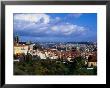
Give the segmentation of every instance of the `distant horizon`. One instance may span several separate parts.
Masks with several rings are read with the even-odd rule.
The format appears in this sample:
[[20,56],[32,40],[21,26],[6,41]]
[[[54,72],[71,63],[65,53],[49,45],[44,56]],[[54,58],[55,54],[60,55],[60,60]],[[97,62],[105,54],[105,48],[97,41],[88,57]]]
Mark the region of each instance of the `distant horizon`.
[[49,14],[43,13],[45,14],[28,13],[20,14],[22,13],[14,13],[14,31],[14,35],[19,35],[21,41],[30,41],[30,40],[34,42],[38,41],[43,42],[84,42],[82,41],[86,42],[89,41],[93,42],[97,42],[97,14],[95,13],[47,13]]
[[[35,41],[29,40],[23,40],[19,39],[19,42],[29,42],[30,41],[35,43],[36,42],[58,42],[62,43],[71,42],[93,42],[97,43],[97,41],[56,41],[58,40],[54,41],[50,41],[46,40],[48,41],[44,41],[40,40],[42,41],[34,40]],[[19,37],[20,39],[20,36]]]

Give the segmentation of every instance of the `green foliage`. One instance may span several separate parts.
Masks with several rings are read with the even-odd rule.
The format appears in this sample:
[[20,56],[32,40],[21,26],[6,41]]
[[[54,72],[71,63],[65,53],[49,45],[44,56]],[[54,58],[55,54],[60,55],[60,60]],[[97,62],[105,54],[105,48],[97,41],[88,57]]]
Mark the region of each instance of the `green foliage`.
[[[76,58],[73,62],[69,62],[63,63],[62,61],[58,60],[52,60],[48,58],[44,60],[42,59],[38,59],[32,60],[32,57],[33,56],[29,55],[25,57],[29,59],[28,60],[20,62],[14,62],[14,74],[17,75],[96,75],[97,73],[97,68],[91,69],[88,70],[85,66],[84,68],[84,59],[80,57]],[[36,58],[38,58],[37,56]]]
[[97,67],[94,67],[93,72],[94,70],[94,74],[97,74]]
[[74,71],[74,75],[97,75],[95,74],[94,74],[94,70],[93,69],[81,68],[82,69],[78,69]]

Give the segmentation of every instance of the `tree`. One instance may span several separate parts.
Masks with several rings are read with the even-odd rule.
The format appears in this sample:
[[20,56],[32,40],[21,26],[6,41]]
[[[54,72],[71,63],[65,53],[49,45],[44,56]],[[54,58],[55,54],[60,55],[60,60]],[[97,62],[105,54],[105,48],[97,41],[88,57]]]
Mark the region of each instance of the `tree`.
[[[84,66],[84,59],[82,57],[79,57],[75,58],[73,62],[69,62],[63,63],[63,62],[50,59],[41,60],[43,59],[37,60],[32,60],[20,62],[14,62],[14,74],[17,75],[96,75],[97,73],[97,68],[91,69],[88,70],[86,67],[82,67]],[[26,54],[26,58],[32,58],[30,54],[28,54],[27,56]]]
[[93,70],[95,75],[97,75],[97,67],[94,67]]
[[31,54],[27,52],[26,59],[26,61],[31,61],[32,59],[32,55]]
[[78,57],[74,59],[75,63],[74,61],[75,65],[75,68],[79,69],[83,67],[84,65],[85,67],[85,62],[84,58],[80,57]]

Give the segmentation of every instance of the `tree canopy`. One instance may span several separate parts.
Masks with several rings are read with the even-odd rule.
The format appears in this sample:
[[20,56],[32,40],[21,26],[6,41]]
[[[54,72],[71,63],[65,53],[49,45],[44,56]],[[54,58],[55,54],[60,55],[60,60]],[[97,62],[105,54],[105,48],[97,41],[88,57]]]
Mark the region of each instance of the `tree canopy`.
[[14,74],[17,75],[96,75],[97,73],[97,68],[91,69],[88,70],[84,65],[84,60],[80,57],[74,58],[76,59],[72,62],[68,62],[64,63],[63,62],[58,60],[57,62],[57,60],[45,59],[46,60],[41,59],[38,57],[37,56],[35,60],[29,60],[32,58],[29,54],[28,56],[25,57],[28,58],[27,61],[14,62]]

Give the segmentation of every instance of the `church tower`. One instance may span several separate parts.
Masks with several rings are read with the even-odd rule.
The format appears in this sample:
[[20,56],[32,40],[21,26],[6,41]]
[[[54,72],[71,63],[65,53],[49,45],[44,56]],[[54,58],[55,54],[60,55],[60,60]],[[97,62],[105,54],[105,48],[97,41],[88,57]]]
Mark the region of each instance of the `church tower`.
[[14,44],[17,45],[19,44],[19,36],[17,34],[14,38]]

